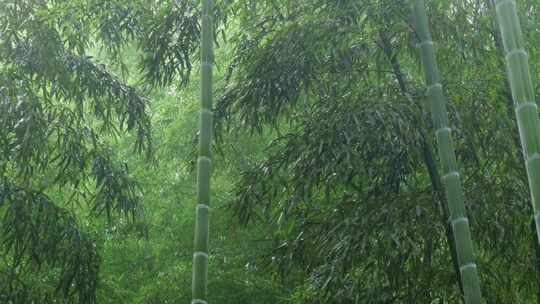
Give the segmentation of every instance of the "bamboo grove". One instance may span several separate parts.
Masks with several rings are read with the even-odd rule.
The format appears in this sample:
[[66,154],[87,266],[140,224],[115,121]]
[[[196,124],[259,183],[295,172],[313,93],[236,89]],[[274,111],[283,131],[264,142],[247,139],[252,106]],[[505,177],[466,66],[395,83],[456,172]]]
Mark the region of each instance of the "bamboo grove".
[[[423,0],[412,0],[412,12],[419,53],[426,83],[427,107],[430,111],[442,169],[441,180],[444,187],[445,197],[449,214],[449,224],[452,230],[453,241],[451,250],[455,250],[463,298],[465,304],[478,304],[483,302],[479,272],[476,264],[470,227],[466,209],[464,192],[452,137],[452,129],[449,121],[443,87],[435,53],[435,45],[430,32],[428,18]],[[496,0],[497,20],[501,30],[505,51],[510,84],[516,108],[516,115],[519,127],[531,192],[534,210],[534,220],[536,224],[536,233],[540,235],[540,127],[537,110],[537,106],[534,100],[534,92],[529,73],[527,62],[527,54],[523,48],[523,43],[517,15],[515,2],[511,0]],[[402,91],[404,89],[403,79],[398,78]],[[385,37],[382,33],[383,43],[388,43]],[[393,62],[395,70],[397,62]],[[305,93],[304,99],[308,97]]]
[[90,0],[0,0],[0,303],[147,304],[163,303],[222,304],[255,303],[260,304],[481,303],[540,303],[540,121],[536,96],[540,88],[535,82],[540,68],[540,5],[538,0],[369,0]]
[[[463,297],[465,304],[477,304],[482,303],[482,297],[480,277],[475,259],[474,249],[469,222],[466,209],[464,192],[452,137],[452,129],[449,121],[443,87],[435,53],[435,45],[430,32],[428,18],[423,0],[412,0],[412,12],[419,53],[426,83],[427,107],[430,111],[442,169],[441,180],[444,187],[445,197],[449,214],[449,224],[452,230],[453,241],[451,250],[455,250]],[[503,43],[506,53],[506,59],[511,89],[515,103],[518,122],[532,197],[537,234],[540,234],[540,164],[540,127],[537,110],[537,106],[534,100],[534,92],[529,73],[527,61],[527,54],[523,48],[523,43],[514,0],[498,0],[496,4],[497,20],[501,30]],[[398,77],[398,81],[404,90],[403,80]],[[194,285],[197,280],[194,273]],[[381,34],[384,43],[385,35]],[[397,62],[393,62],[395,70]],[[203,78],[203,91],[205,85]],[[205,51],[203,43],[203,55]],[[307,92],[303,97],[307,98]]]

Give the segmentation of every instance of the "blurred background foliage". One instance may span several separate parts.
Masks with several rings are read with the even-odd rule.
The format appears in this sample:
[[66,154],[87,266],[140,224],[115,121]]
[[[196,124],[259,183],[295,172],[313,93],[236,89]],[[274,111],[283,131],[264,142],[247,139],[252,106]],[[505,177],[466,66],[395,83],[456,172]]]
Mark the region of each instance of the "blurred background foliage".
[[[408,1],[400,0],[352,1],[301,0],[243,1],[223,0],[216,7],[216,104],[209,296],[209,303],[282,303],[301,304],[394,303],[459,303],[461,298],[450,246],[432,133],[422,131],[430,128]],[[190,299],[196,151],[199,102],[198,56],[199,34],[199,2],[188,0],[0,0],[0,303],[188,303]],[[467,1],[432,0],[427,5],[456,141],[456,145],[486,303],[540,303],[539,250],[531,229],[531,206],[509,89],[505,77],[502,50],[491,0]],[[536,0],[518,2],[534,79],[538,75],[540,50],[539,6]]]

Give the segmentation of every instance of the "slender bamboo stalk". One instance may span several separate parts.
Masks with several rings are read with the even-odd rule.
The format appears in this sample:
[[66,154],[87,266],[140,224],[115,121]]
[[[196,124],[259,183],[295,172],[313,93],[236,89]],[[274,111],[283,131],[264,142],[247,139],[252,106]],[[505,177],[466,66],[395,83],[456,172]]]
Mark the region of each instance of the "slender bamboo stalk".
[[530,75],[527,52],[525,51],[521,28],[517,12],[515,1],[511,0],[496,0],[496,12],[505,51],[505,58],[509,82],[515,109],[528,178],[532,201],[537,240],[540,234],[540,126],[534,89]]
[[413,11],[416,31],[419,41],[418,45],[421,55],[421,59],[425,77],[432,119],[435,130],[440,160],[442,165],[442,180],[449,211],[451,224],[454,235],[460,272],[463,288],[465,303],[470,304],[481,303],[480,281],[474,256],[469,223],[466,213],[462,185],[455,154],[444,96],[435,54],[434,46],[429,28],[426,12],[423,0],[414,0]]
[[[431,145],[427,139],[427,132],[421,128],[422,150],[423,159],[426,166],[434,194],[434,202],[436,206],[440,211],[441,219],[444,225],[447,241],[451,254],[452,262],[454,267],[458,285],[462,294],[463,292],[463,288],[457,258],[457,252],[455,248],[454,239],[452,228],[448,221],[449,215],[447,204],[445,204],[444,193],[440,180],[438,169],[434,159]],[[391,65],[399,87],[403,95],[407,97],[412,105],[420,105],[412,99],[407,84],[405,75],[401,72],[401,66],[397,56],[393,52],[393,48],[389,39],[385,31],[381,30],[379,33],[384,51]]]
[[200,123],[198,167],[197,178],[197,200],[194,247],[192,287],[192,304],[207,304],[208,251],[209,235],[209,209],[210,197],[211,157],[212,119],[213,119],[212,108],[212,76],[214,60],[213,55],[213,0],[202,0],[201,53],[201,100]]

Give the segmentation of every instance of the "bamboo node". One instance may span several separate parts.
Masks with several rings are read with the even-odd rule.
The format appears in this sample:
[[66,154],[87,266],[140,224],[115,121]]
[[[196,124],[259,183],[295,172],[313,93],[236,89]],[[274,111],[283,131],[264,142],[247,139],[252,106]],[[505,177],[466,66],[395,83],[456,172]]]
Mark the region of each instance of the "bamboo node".
[[194,304],[207,304],[207,301],[206,301],[199,299],[193,299],[191,303]]
[[519,112],[524,108],[528,107],[532,107],[535,112],[537,109],[538,108],[536,103],[531,101],[526,101],[528,102],[523,102],[517,105],[516,107],[516,111]]
[[417,43],[417,48],[421,48],[423,46],[428,44],[433,45],[434,45],[434,42],[431,40],[427,40]]
[[516,55],[523,55],[528,56],[527,52],[523,48],[519,48],[507,52],[506,56],[505,54],[505,59],[508,63],[510,57]]
[[451,131],[452,131],[450,127],[444,127],[437,129],[435,132],[435,133],[438,137],[438,135],[443,132],[451,133]]
[[213,62],[209,61],[202,61],[201,64],[202,67],[206,67],[213,68],[214,66]]
[[206,156],[199,156],[198,159],[198,161],[202,161],[200,162],[204,161],[210,163],[211,163],[211,161],[210,157]]
[[211,208],[206,204],[197,204],[196,208],[199,209],[205,209],[209,210]]
[[453,225],[464,222],[464,223],[468,224],[469,223],[468,218],[464,217],[460,217],[458,218],[457,218],[451,221],[452,225]]
[[195,251],[193,255],[195,259],[196,258],[201,256],[206,258],[207,260],[208,256],[208,253],[200,251],[196,251],[196,253]]
[[540,154],[538,153],[532,153],[531,155],[527,157],[526,161],[527,163],[531,161],[539,160],[540,158]]
[[441,89],[442,91],[442,84],[438,82],[439,83],[430,84],[432,85],[427,86],[427,90],[430,91],[433,89]]
[[442,178],[443,180],[447,179],[451,177],[455,177],[459,178],[460,176],[459,172],[455,171],[453,171],[443,175]]
[[461,272],[468,268],[475,268],[477,267],[476,263],[469,263],[465,264],[461,266],[460,267],[460,272]]
[[201,114],[204,114],[212,116],[213,115],[213,111],[209,109],[204,108],[202,109],[201,110]]
[[203,13],[201,16],[202,20],[208,22],[212,22],[213,20],[214,19],[212,14],[210,13]]

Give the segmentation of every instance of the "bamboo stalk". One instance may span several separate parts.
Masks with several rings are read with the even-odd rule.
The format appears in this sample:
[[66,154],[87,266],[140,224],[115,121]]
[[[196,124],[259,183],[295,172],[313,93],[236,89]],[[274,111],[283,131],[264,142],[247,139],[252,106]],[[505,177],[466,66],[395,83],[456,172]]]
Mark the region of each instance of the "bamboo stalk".
[[429,28],[426,12],[423,0],[415,0],[413,7],[414,20],[419,42],[418,47],[420,51],[432,119],[435,130],[440,161],[442,165],[442,181],[445,191],[445,195],[449,210],[451,227],[454,233],[455,243],[463,289],[465,303],[470,304],[481,303],[480,281],[475,261],[469,223],[466,213],[464,201],[464,195],[453,144],[444,95],[436,59],[434,46]]
[[212,165],[211,158],[212,122],[213,117],[212,110],[212,76],[214,60],[213,55],[213,4],[212,0],[202,0],[201,51],[201,100],[200,123],[198,167],[197,174],[197,199],[195,232],[193,262],[192,293],[192,304],[207,304],[208,251],[209,244],[209,224],[210,182]]
[[524,47],[524,43],[515,1],[511,0],[497,0],[495,5],[497,18],[505,51],[505,59],[508,77],[517,120],[521,143],[525,161],[532,201],[536,234],[536,241],[540,235],[540,125],[538,115],[538,109],[535,99],[535,94],[529,69],[528,59],[528,55]]

